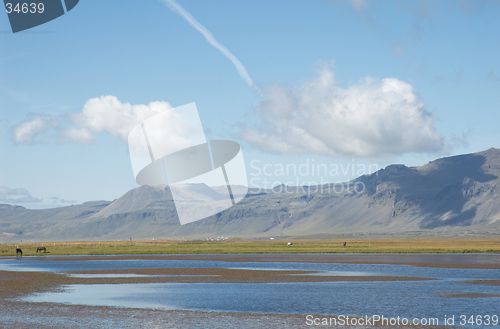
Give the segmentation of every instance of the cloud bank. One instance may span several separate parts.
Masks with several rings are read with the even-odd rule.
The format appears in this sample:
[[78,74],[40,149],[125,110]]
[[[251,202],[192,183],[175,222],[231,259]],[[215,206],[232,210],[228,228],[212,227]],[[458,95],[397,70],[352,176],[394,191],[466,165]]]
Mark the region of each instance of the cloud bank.
[[171,109],[173,107],[167,102],[159,101],[150,103],[146,105],[142,104],[132,105],[129,103],[122,103],[114,96],[107,95],[90,99],[85,103],[81,112],[75,113],[66,113],[63,117],[73,125],[65,129],[61,128],[65,120],[44,115],[38,115],[15,126],[12,130],[12,138],[15,144],[22,145],[34,144],[38,135],[46,135],[52,130],[55,134],[59,143],[82,143],[86,144],[94,142],[98,133],[108,133],[121,139],[122,141],[127,142],[128,134],[132,128],[146,119],[161,112]]
[[262,123],[259,128],[246,128],[242,133],[242,137],[262,150],[280,153],[294,153],[313,154],[344,157],[375,157],[385,155],[394,155],[411,152],[438,152],[442,150],[443,138],[435,129],[433,123],[437,118],[426,111],[411,85],[395,78],[375,79],[367,77],[361,81],[346,88],[342,88],[334,76],[334,72],[328,66],[320,71],[317,78],[306,82],[300,87],[275,84],[262,88],[263,99],[255,111]]
[[26,189],[22,188],[11,189],[2,185],[0,188],[0,203],[15,204],[35,203],[39,203],[44,200],[38,198],[32,197]]
[[27,189],[21,188],[16,188],[12,189],[8,187],[4,186],[0,186],[0,204],[21,205],[29,209],[40,209],[57,207],[62,206],[67,206],[71,204],[76,204],[77,202],[73,200],[69,201],[56,197],[45,198],[41,198],[33,197]]

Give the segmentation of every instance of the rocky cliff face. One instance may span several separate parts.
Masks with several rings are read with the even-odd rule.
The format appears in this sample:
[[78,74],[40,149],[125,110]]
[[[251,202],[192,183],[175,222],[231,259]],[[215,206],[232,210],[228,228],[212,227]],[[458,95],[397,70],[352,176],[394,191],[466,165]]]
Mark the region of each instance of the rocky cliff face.
[[402,228],[421,229],[431,229],[447,226],[465,226],[485,224],[492,224],[500,219],[500,150],[491,149],[483,152],[439,159],[421,167],[410,168],[400,165],[393,165],[370,176],[362,177],[358,179],[366,184],[370,204],[392,206],[391,218],[394,223],[389,226],[398,225]]

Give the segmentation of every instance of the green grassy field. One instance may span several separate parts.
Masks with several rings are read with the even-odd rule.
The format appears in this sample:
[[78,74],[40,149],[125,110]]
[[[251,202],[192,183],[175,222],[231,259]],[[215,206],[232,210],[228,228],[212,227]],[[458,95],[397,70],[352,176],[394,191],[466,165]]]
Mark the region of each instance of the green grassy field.
[[[221,241],[194,240],[188,241],[177,241],[169,240],[77,242],[58,242],[7,244],[0,244],[0,256],[14,256],[16,245],[21,248],[25,256],[37,255],[41,256],[54,255],[97,255],[120,254],[224,254],[247,253],[500,253],[500,239],[488,238],[395,238],[391,239],[381,238],[349,239],[335,241],[331,240],[296,240],[292,239],[268,241],[232,239]],[[42,246],[46,247],[47,253],[36,253],[36,248]],[[287,246],[288,242],[292,242],[294,246]],[[343,242],[347,243],[344,248]]]

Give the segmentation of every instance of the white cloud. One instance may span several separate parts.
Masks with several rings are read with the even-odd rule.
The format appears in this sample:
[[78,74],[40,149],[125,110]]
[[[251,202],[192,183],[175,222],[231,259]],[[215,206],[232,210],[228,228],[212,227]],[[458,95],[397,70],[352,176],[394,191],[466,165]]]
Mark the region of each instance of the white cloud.
[[75,113],[66,113],[65,115],[72,125],[64,129],[59,124],[68,120],[61,120],[49,116],[39,115],[30,120],[27,120],[15,126],[11,131],[13,140],[17,144],[26,145],[35,143],[35,137],[42,135],[46,135],[50,129],[58,136],[59,142],[63,143],[67,142],[88,144],[93,142],[96,138],[95,134],[105,132],[109,133],[127,143],[128,135],[132,128],[139,124],[148,118],[172,108],[168,102],[158,101],[150,103],[146,105],[141,104],[133,105],[129,103],[122,103],[114,96],[107,95],[90,99],[85,103],[81,112]]
[[146,119],[154,115],[172,108],[168,102],[152,102],[147,105],[140,104],[132,105],[129,103],[122,103],[114,96],[108,95],[90,99],[85,103],[81,113],[72,113],[68,114],[69,119],[76,125],[84,129],[69,129],[63,132],[67,136],[62,136],[77,142],[89,142],[91,138],[90,132],[107,132],[121,139],[126,142],[129,134],[132,128]]
[[[173,11],[182,17],[194,28],[204,36],[207,41],[227,58],[231,61],[237,70],[240,76],[249,86],[258,90],[249,75],[247,71],[241,62],[225,47],[216,40],[212,34],[202,25],[188,12],[182,7],[173,0],[160,0],[164,3]],[[357,2],[362,2],[366,0],[351,0]]]
[[78,202],[70,199],[70,201],[56,197],[45,198],[41,198],[33,197],[26,189],[22,188],[16,188],[12,189],[8,187],[4,186],[0,186],[0,204],[21,205],[30,209],[42,209],[66,206],[70,204],[75,204]]
[[263,150],[281,153],[301,153],[348,157],[372,157],[410,152],[437,152],[442,149],[443,139],[433,126],[436,117],[427,112],[411,85],[395,78],[377,79],[367,78],[346,88],[340,86],[334,76],[334,72],[328,68],[323,68],[316,79],[306,82],[300,87],[274,84],[263,88],[263,100],[255,110],[263,123],[259,129],[246,128],[242,134],[245,139]]
[[29,195],[28,191],[26,189],[22,188],[11,189],[7,187],[3,186],[1,187],[0,188],[0,194],[1,196],[10,195]]
[[25,121],[19,124],[13,128],[12,135],[13,139],[16,144],[27,145],[34,143],[34,138],[38,135],[44,133],[48,128],[58,126],[58,121],[54,120],[47,116],[38,116],[30,120]]
[[79,143],[86,144],[92,143],[95,139],[95,137],[89,130],[85,128],[80,129],[73,127],[71,127],[60,132],[60,142],[63,143],[67,141],[75,143]]
[[31,196],[29,192],[26,189],[22,188],[11,189],[2,185],[0,188],[0,203],[14,204],[35,203],[39,203],[43,201],[43,200]]

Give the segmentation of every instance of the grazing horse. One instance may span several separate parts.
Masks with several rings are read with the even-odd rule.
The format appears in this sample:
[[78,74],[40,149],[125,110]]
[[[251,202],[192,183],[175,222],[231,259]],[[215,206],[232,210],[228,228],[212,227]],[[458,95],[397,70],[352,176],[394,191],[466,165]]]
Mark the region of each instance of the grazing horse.
[[344,242],[343,246],[345,247],[346,246],[346,242]]
[[22,250],[20,248],[16,248],[16,256],[19,256],[19,253],[22,257]]
[[37,254],[39,251],[42,252],[42,250],[45,254],[47,250],[46,251],[46,247],[37,247],[36,252]]

